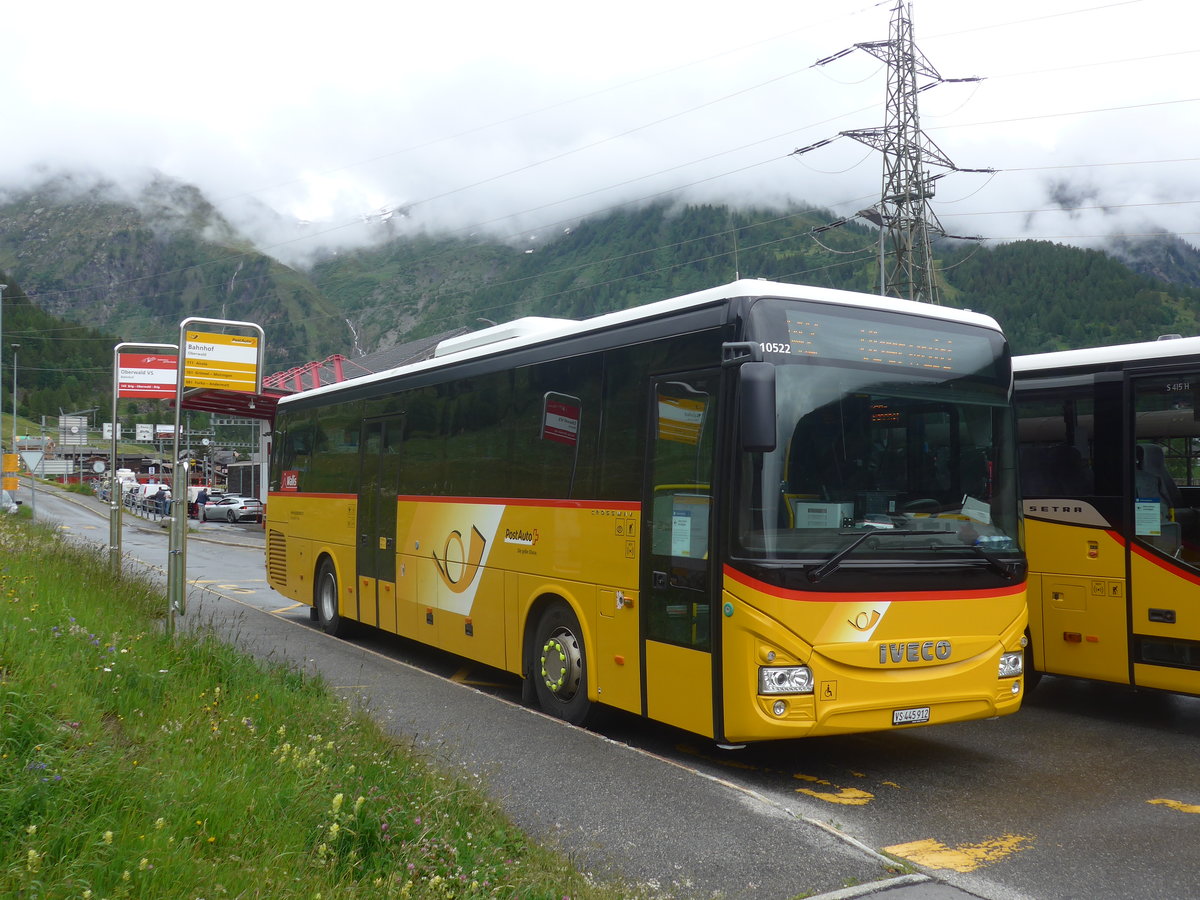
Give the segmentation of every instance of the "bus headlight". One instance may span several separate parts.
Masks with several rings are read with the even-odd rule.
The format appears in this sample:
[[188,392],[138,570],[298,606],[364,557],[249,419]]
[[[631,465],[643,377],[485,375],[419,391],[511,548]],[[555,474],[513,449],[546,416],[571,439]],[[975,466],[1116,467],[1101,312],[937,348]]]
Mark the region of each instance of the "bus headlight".
[[805,694],[813,692],[813,677],[811,669],[806,666],[792,666],[788,667],[759,667],[759,693],[768,695],[775,694]]
[[1023,671],[1023,652],[1006,652],[1001,655],[999,663],[999,673],[998,677],[1002,679],[1016,677],[1021,675]]

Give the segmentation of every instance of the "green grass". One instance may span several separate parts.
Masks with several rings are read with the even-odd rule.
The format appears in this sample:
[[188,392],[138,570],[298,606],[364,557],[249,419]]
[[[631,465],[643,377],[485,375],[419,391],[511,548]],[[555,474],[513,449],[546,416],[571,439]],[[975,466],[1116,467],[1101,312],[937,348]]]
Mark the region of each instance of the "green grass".
[[531,843],[464,779],[430,767],[333,696],[320,681],[284,667],[268,668],[207,635],[163,635],[162,590],[148,581],[114,576],[102,554],[66,545],[45,528],[16,516],[0,518],[0,896],[38,898],[400,897],[611,898],[642,895],[625,887],[595,885],[559,857]]

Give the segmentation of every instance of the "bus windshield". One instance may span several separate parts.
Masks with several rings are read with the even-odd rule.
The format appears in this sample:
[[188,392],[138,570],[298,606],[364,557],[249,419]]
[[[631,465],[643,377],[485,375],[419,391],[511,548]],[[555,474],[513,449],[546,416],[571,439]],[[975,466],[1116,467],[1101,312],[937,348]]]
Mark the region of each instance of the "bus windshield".
[[773,452],[742,454],[736,509],[735,553],[744,558],[838,562],[853,553],[901,562],[953,557],[994,560],[994,554],[1011,557],[1019,551],[1013,420],[1003,338],[985,329],[894,315],[895,323],[880,327],[881,314],[875,310],[870,328],[855,319],[853,310],[818,310],[803,304],[760,300],[751,317],[760,346],[776,370],[777,444]]

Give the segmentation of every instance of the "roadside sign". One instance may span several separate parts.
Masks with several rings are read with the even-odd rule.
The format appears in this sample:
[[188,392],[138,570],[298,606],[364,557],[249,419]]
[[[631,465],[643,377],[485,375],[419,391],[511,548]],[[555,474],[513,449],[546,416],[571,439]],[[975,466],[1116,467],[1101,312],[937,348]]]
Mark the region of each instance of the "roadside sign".
[[138,353],[118,353],[117,386],[118,396],[122,398],[174,398],[176,391],[178,358],[174,355]]
[[256,393],[258,388],[259,337],[255,336],[206,333],[197,331],[186,331],[183,386],[187,388],[212,389]]
[[3,453],[3,471],[2,486],[5,491],[17,491],[19,484],[18,472],[19,461],[18,453]]
[[581,412],[581,400],[572,396],[550,392],[545,395],[542,428],[542,439],[573,446],[577,445]]
[[39,470],[43,463],[44,451],[21,451],[20,456],[28,471],[34,474],[40,474]]

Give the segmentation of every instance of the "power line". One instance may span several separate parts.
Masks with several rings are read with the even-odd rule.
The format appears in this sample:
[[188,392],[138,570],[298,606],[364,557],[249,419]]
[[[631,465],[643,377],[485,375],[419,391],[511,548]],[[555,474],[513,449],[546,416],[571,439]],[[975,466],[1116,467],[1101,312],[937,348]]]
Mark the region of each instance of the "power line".
[[[930,233],[948,236],[930,206],[936,183],[945,174],[927,175],[926,165],[940,166],[949,171],[988,171],[992,170],[962,170],[921,130],[917,94],[943,83],[980,81],[977,77],[945,79],[914,44],[911,17],[911,0],[895,0],[886,41],[861,42],[814,63],[821,67],[861,49],[887,65],[886,125],[840,132],[839,137],[848,137],[884,153],[883,183],[879,204],[857,214],[880,227],[880,293],[909,299],[938,303],[938,293]],[[793,152],[797,156],[833,142],[832,137]],[[849,220],[843,219],[826,227],[837,227]],[[891,251],[885,260],[885,239]]]

